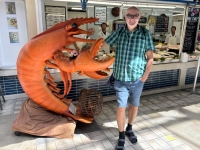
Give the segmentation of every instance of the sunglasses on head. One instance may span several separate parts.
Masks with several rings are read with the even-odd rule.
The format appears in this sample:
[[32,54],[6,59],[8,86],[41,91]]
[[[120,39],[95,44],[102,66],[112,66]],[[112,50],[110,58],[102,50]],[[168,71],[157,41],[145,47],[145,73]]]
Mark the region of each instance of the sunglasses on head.
[[126,14],[126,17],[129,19],[135,19],[139,17],[139,14]]

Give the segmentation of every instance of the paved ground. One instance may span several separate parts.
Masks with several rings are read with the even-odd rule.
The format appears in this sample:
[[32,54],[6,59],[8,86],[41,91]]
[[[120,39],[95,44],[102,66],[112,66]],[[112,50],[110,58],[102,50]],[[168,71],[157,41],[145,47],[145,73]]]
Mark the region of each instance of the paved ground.
[[[133,128],[138,138],[139,142],[135,145],[133,145],[126,139],[125,149],[128,150],[194,150],[200,150],[200,96],[194,94],[189,96],[188,95],[191,89],[181,90],[145,96],[141,97],[141,104],[139,109],[139,113],[133,126]],[[115,118],[116,101],[105,102],[102,113],[94,118],[98,125],[97,131],[77,134],[76,133],[73,140],[66,139],[46,138],[32,136],[24,134],[17,137],[11,129],[13,121],[15,120],[16,116],[20,109],[21,105],[25,98],[9,100],[3,105],[3,111],[0,111],[0,150],[114,150],[118,137],[117,124]],[[200,92],[200,87],[196,89]]]

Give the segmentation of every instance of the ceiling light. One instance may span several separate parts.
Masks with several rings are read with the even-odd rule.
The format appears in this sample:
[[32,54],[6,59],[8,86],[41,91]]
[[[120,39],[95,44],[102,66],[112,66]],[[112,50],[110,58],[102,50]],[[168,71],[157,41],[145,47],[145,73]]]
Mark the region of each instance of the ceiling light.
[[132,4],[123,4],[126,6],[134,6],[138,7],[151,8],[169,8],[174,9],[175,7],[176,6],[171,6],[157,5],[140,5],[134,4],[136,5]]
[[72,2],[80,2],[80,0],[52,0],[55,1],[59,1]]
[[86,2],[89,3],[100,4],[113,5],[118,5],[119,6],[123,4],[117,3],[104,2],[90,1]]
[[151,10],[153,9],[145,8],[140,8],[140,10]]
[[75,10],[82,10],[82,8],[78,7],[73,7],[70,9]]
[[173,12],[176,13],[182,13],[184,11],[180,11],[168,10]]
[[176,15],[172,15],[175,16],[179,16],[184,14],[174,14]]
[[[120,6],[123,4],[119,3],[114,3],[106,2],[92,1],[88,1],[87,4],[100,4],[104,5],[102,4],[109,5],[116,5]],[[80,0],[52,0],[55,1],[59,1],[72,2],[76,2],[80,3]]]

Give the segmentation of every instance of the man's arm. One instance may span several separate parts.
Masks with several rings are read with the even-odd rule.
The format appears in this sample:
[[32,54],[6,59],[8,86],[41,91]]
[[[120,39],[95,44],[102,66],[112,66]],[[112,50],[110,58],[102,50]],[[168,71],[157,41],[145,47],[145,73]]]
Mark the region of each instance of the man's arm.
[[150,72],[152,68],[153,60],[153,52],[154,51],[150,50],[146,52],[147,60],[146,68],[144,73],[142,77],[139,79],[143,82],[145,82],[147,79]]

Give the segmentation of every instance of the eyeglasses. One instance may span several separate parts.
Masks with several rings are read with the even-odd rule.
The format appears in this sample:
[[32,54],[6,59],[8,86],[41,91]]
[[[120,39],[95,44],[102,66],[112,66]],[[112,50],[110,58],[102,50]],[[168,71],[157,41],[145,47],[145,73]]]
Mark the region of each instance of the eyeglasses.
[[139,14],[126,14],[126,17],[129,19],[137,19],[139,16]]

